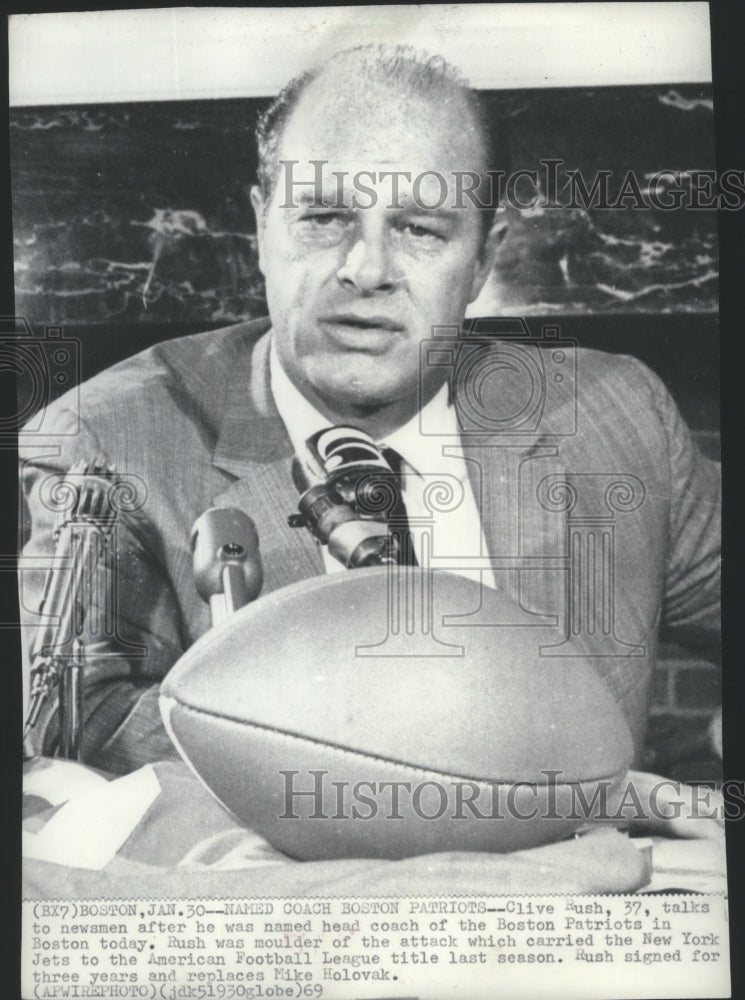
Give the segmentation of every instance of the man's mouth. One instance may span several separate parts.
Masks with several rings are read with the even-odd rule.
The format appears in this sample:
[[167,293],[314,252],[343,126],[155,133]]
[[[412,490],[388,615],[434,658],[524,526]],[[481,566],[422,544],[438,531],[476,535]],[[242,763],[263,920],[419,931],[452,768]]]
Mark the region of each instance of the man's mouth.
[[322,322],[329,325],[355,329],[375,331],[401,332],[405,329],[404,325],[391,317],[379,314],[341,313],[322,317]]
[[376,355],[386,354],[405,331],[406,327],[400,322],[385,314],[368,314],[356,312],[330,314],[322,317],[320,321],[326,336],[335,349],[340,351]]

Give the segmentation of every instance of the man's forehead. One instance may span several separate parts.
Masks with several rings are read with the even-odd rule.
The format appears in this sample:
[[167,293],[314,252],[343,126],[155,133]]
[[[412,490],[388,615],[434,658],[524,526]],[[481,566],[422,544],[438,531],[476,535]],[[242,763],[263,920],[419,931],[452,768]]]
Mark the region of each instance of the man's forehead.
[[[293,177],[313,183],[315,189],[335,191],[363,182],[372,187],[385,183],[389,188],[394,177],[396,190],[408,191],[415,180],[418,185],[429,183],[439,184],[440,172],[432,169],[431,163],[423,160],[376,159],[371,161],[366,157],[326,158],[310,161],[283,159],[281,163],[292,164]],[[452,183],[454,171],[441,175]]]
[[445,99],[412,92],[410,88],[385,81],[371,81],[367,87],[359,85],[341,86],[345,82],[327,73],[307,87],[283,128],[280,146],[280,159],[333,161],[355,171],[366,169],[389,169],[410,170],[440,169],[483,170],[485,165],[482,141],[464,97],[456,90]]

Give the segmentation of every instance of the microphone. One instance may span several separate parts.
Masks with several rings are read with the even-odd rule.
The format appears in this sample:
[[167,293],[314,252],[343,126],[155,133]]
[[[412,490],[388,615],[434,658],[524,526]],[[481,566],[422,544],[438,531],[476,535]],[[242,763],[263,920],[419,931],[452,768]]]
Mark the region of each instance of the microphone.
[[259,595],[263,581],[263,573],[259,553],[259,539],[254,523],[244,512],[236,508],[210,508],[199,517],[192,528],[191,537],[195,583],[200,596],[209,603],[213,626],[217,625],[241,607],[253,600]]
[[338,426],[321,430],[307,439],[303,453],[293,459],[292,473],[295,486],[301,494],[298,513],[289,516],[288,522],[291,527],[306,527],[320,543],[328,546],[328,551],[348,569],[399,563],[399,538],[389,530],[388,519],[397,504],[399,488],[395,473],[372,438],[355,426]]
[[112,532],[117,516],[109,498],[116,484],[112,479],[114,469],[97,460],[89,463],[81,461],[71,467],[64,481],[56,487],[56,498],[69,499],[57,515],[53,536],[56,544],[54,562],[46,577],[39,613],[49,617],[48,623],[37,629],[30,650],[31,677],[30,702],[23,735],[24,742],[39,718],[43,705],[56,687],[60,686],[61,755],[68,759],[79,759],[83,712],[82,676],[84,657],[83,631],[90,601],[97,590],[99,569],[105,560],[106,539]]

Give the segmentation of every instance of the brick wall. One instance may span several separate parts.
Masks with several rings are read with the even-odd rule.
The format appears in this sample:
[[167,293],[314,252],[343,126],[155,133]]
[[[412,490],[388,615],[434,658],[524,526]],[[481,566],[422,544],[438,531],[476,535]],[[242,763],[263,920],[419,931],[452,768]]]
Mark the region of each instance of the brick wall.
[[698,656],[693,656],[681,647],[671,644],[662,644],[653,680],[651,715],[671,715],[678,718],[693,720],[703,718],[708,720],[721,701],[721,672],[718,665]]
[[718,664],[670,643],[661,644],[652,685],[647,741],[640,765],[644,769],[686,782],[720,782],[722,778],[721,762],[712,746],[708,730],[711,719],[721,702],[721,671]]

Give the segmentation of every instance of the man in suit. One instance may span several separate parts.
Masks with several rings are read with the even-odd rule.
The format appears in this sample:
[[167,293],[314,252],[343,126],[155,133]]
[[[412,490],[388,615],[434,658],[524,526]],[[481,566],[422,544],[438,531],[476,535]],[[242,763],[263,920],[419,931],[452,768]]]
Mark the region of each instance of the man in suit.
[[[486,396],[436,356],[443,329],[452,340],[492,269],[500,234],[492,212],[463,194],[463,177],[484,177],[494,161],[478,99],[443,62],[403,51],[365,47],[343,54],[287,86],[259,126],[260,173],[252,195],[270,318],[162,344],[100,375],[83,388],[80,414],[66,396],[48,410],[43,432],[23,440],[27,543],[21,581],[22,606],[33,623],[51,543],[52,513],[42,497],[50,481],[78,460],[100,456],[145,485],[147,497],[119,530],[117,632],[86,664],[85,760],[119,774],[151,761],[177,757],[159,718],[158,683],[177,659],[209,626],[209,613],[194,587],[188,538],[193,521],[209,506],[240,506],[257,523],[267,592],[334,567],[308,534],[286,525],[298,499],[290,474],[291,457],[307,436],[322,426],[351,423],[399,451],[410,479],[449,476],[464,488],[456,511],[444,512],[434,527],[434,560],[513,593],[524,620],[555,624],[555,645],[574,643],[578,631],[567,592],[580,570],[565,557],[567,532],[592,518],[613,528],[598,535],[616,546],[597,583],[612,580],[612,593],[589,611],[593,625],[584,637],[620,699],[639,752],[644,740],[649,685],[660,623],[686,630],[716,630],[718,618],[718,470],[700,456],[663,385],[638,361],[567,349],[542,351],[523,337],[499,357]],[[57,741],[56,713],[50,710],[37,729],[37,748],[49,754]],[[539,386],[533,422],[520,422],[524,399]],[[493,346],[486,345],[474,371],[488,371]]]

